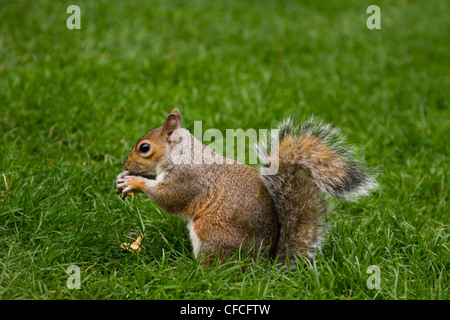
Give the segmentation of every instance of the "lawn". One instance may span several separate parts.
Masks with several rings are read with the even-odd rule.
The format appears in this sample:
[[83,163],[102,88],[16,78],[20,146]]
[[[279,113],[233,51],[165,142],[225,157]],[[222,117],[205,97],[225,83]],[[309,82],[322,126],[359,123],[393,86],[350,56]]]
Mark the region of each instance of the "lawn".
[[[66,1],[0,1],[0,299],[450,299],[449,276],[450,261],[449,230],[450,123],[449,3],[445,1],[380,1],[381,29],[368,30],[366,9],[373,2],[349,1]],[[358,154],[379,171],[379,191],[354,203],[335,201],[333,209],[326,218],[329,231],[317,258],[289,271],[278,269],[264,257],[254,263],[243,257],[205,267],[193,256],[185,221],[162,211],[142,194],[122,201],[115,193],[114,177],[123,170],[121,165],[133,144],[150,129],[160,125],[174,106],[182,112],[184,127],[192,131],[194,121],[203,121],[203,129],[270,128],[285,117],[294,115],[299,121],[313,114],[342,128],[351,144],[358,146]],[[66,8],[73,3],[81,8],[81,30],[68,30]],[[121,243],[130,241],[143,232],[143,253],[131,253],[120,249]],[[68,288],[68,266],[80,267],[80,289]],[[381,288],[368,288],[369,266],[379,266]]]

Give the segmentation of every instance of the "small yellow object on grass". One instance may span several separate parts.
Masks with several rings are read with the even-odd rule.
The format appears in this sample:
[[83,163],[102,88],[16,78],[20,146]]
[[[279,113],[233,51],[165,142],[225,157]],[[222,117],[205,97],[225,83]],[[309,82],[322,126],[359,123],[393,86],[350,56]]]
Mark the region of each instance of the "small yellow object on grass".
[[142,233],[141,235],[139,235],[135,242],[131,243],[133,244],[126,243],[122,243],[121,248],[128,251],[133,252],[134,252],[138,251],[139,253],[143,251],[142,250],[140,246],[141,244],[142,238],[144,237]]

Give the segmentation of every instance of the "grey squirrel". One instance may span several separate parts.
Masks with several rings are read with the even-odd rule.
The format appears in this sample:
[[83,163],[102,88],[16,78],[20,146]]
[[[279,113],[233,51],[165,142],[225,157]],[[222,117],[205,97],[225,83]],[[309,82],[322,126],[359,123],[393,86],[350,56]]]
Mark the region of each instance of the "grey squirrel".
[[[219,162],[196,164],[192,161],[193,153],[184,151],[192,150],[195,139],[188,130],[181,128],[181,113],[175,108],[168,116],[162,126],[152,129],[139,140],[129,153],[123,165],[124,171],[116,177],[116,191],[124,197],[141,192],[147,194],[152,201],[166,211],[186,219],[195,256],[224,258],[242,248],[251,248],[255,244],[283,263],[295,256],[313,258],[323,239],[324,227],[322,219],[328,209],[328,195],[338,198],[350,200],[369,193],[376,185],[376,181],[361,161],[356,159],[351,148],[343,146],[341,132],[327,124],[323,124],[310,119],[297,128],[289,118],[279,125],[278,173],[270,175],[261,175],[259,169],[223,157],[201,143],[201,152],[207,152]],[[275,155],[270,153],[262,162],[270,163]]]

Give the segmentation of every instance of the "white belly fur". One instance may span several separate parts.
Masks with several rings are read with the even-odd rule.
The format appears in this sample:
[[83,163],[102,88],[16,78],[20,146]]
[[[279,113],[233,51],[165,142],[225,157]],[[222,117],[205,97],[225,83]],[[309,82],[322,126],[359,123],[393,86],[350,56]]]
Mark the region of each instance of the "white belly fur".
[[193,246],[194,256],[197,257],[198,257],[199,252],[201,243],[199,238],[198,237],[194,227],[193,218],[192,216],[188,221],[189,221],[187,226],[188,228],[192,246]]

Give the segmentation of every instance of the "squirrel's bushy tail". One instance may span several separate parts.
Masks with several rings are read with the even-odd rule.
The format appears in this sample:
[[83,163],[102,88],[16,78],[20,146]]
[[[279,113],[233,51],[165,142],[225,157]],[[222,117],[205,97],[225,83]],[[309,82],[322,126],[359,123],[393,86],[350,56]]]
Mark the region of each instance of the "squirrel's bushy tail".
[[348,200],[354,200],[359,196],[366,195],[376,186],[376,182],[372,174],[368,171],[363,163],[355,157],[353,148],[343,145],[344,137],[338,129],[315,119],[311,117],[299,127],[295,126],[291,119],[284,120],[279,126],[279,149],[270,151],[270,156],[264,159],[260,159],[262,163],[269,163],[278,159],[278,173],[260,176],[272,194],[278,213],[281,228],[277,252],[281,259],[296,254],[314,257],[323,237],[324,228],[321,217],[327,212],[327,195]]

